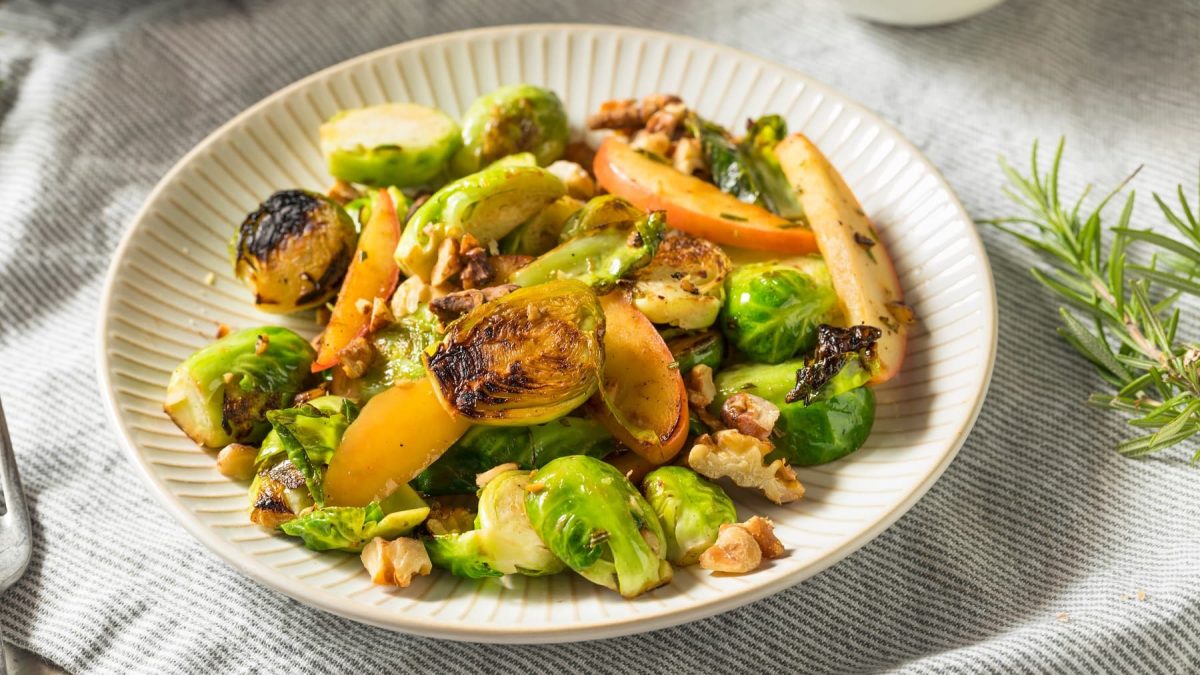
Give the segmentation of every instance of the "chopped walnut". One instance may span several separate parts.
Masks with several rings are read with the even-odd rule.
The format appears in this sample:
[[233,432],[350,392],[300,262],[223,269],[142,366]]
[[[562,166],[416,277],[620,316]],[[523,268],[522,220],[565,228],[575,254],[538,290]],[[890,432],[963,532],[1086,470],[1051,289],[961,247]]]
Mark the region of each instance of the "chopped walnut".
[[676,143],[671,159],[676,170],[688,175],[693,175],[706,169],[700,142],[694,138],[681,138]]
[[489,251],[473,236],[468,234],[463,237],[459,247],[459,255],[462,262],[462,269],[460,275],[461,284],[464,289],[481,288],[488,285],[492,280],[493,272],[489,262]]
[[413,577],[428,575],[432,569],[431,561],[423,543],[415,539],[402,537],[390,542],[377,537],[363,547],[361,555],[363,564],[374,583],[384,585],[393,585],[404,588],[409,586]]
[[669,137],[673,137],[687,113],[687,107],[680,101],[673,101],[666,104],[648,116],[645,125],[646,131],[653,133],[663,133]]
[[431,297],[431,288],[419,277],[413,276],[407,278],[398,285],[391,299],[391,311],[394,318],[398,318],[415,313],[421,304],[429,301]]
[[355,309],[359,314],[366,314],[371,308],[371,301],[365,298],[357,298],[354,303]]
[[651,132],[644,130],[639,130],[634,136],[630,144],[633,148],[656,154],[664,157],[668,155],[670,151],[671,143],[670,137],[666,134],[661,132]]
[[486,302],[490,301],[508,294],[520,288],[513,283],[481,289],[470,289],[451,293],[431,300],[429,306],[430,311],[443,323],[448,323],[467,313]]
[[431,273],[431,285],[439,286],[447,282],[461,271],[462,267],[459,251],[459,242],[453,238],[446,238],[439,246],[436,262]]
[[532,256],[517,254],[503,254],[492,256],[489,260],[493,273],[493,283],[500,285],[506,284],[514,273],[518,270],[529,264],[534,259]]
[[772,403],[758,396],[743,391],[735,393],[724,402],[721,409],[721,418],[724,425],[761,440],[768,439],[780,415],[780,409]]
[[649,119],[660,110],[672,104],[682,104],[682,99],[678,96],[673,94],[656,93],[645,96],[642,100],[640,106],[640,110],[644,121]]
[[594,130],[602,129],[625,130],[631,131],[643,127],[645,120],[641,107],[635,99],[617,99],[603,102],[596,113],[589,115],[586,121],[588,128]]
[[337,179],[327,192],[328,196],[334,201],[343,206],[360,197],[361,193],[350,183],[341,179]]
[[773,523],[769,518],[754,516],[738,526],[743,528],[754,538],[760,549],[764,558],[773,559],[781,557],[785,551],[783,544],[774,533]]
[[394,322],[395,318],[391,311],[389,304],[379,297],[375,297],[371,303],[370,316],[367,328],[367,333],[373,333]]
[[687,456],[687,464],[694,470],[711,479],[718,479],[727,475],[739,486],[761,490],[767,498],[776,503],[785,503],[797,500],[803,496],[804,490],[791,467],[782,458],[765,465],[763,460],[774,448],[772,444],[734,430],[730,429],[699,437]]
[[566,187],[568,196],[584,201],[588,200],[595,196],[596,184],[592,177],[583,166],[573,162],[563,160],[559,160],[552,163],[547,167],[548,171],[560,179]]
[[763,558],[761,549],[755,539],[745,528],[738,524],[725,524],[720,527],[716,542],[702,553],[699,559],[700,567],[714,571],[735,574],[747,573],[758,568]]
[[516,470],[520,467],[516,463],[511,462],[498,465],[476,476],[476,484],[479,488],[483,488],[493,479],[499,475],[508,471]]
[[687,374],[685,380],[689,403],[699,408],[705,408],[714,400],[716,393],[712,368],[704,364],[700,364],[693,367]]
[[370,343],[362,336],[357,336],[348,343],[338,354],[341,367],[346,376],[352,379],[360,377],[365,373],[373,357],[373,349]]
[[255,462],[258,452],[258,447],[237,443],[231,443],[223,448],[218,454],[216,465],[219,472],[225,476],[237,480],[250,480],[255,474]]

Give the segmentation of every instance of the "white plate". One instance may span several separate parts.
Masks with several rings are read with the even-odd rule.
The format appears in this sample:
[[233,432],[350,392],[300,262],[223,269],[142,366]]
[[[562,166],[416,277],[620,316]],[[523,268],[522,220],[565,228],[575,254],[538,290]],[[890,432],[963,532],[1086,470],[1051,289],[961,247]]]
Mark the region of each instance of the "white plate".
[[[270,96],[213,133],[178,163],[153,191],[115,254],[103,295],[99,332],[99,378],[121,438],[158,498],[191,533],[245,575],[305,603],[363,622],[424,635],[473,641],[544,642],[597,638],[648,630],[708,616],[752,601],[808,578],[859,548],[902,515],[936,480],[961,446],[982,404],[995,357],[996,311],[990,268],[972,222],[943,179],[912,145],[878,117],[805,75],[735,50],[683,37],[626,28],[576,25],[533,25],[484,29],[432,37],[383,49],[322,71]],[[210,342],[219,321],[236,328],[279,322],[310,335],[317,329],[310,317],[282,318],[258,313],[232,275],[225,242],[247,213],[275,189],[297,186],[320,190],[331,184],[318,151],[317,125],[340,109],[393,100],[431,104],[457,117],[476,96],[504,84],[524,81],[549,86],[561,95],[576,126],[605,99],[671,91],[714,120],[734,127],[758,113],[778,112],[827,152],[878,225],[920,324],[914,328],[903,373],[878,390],[877,422],[866,447],[842,461],[798,471],[808,493],[801,502],[778,507],[753,494],[735,494],[740,513],[770,515],[791,554],[750,575],[717,577],[697,567],[678,569],[673,584],[630,602],[573,574],[475,582],[435,573],[400,591],[371,585],[356,556],[307,551],[296,540],[270,534],[247,521],[246,488],[217,474],[212,456],[191,443],[160,410],[169,373],[186,355]]]

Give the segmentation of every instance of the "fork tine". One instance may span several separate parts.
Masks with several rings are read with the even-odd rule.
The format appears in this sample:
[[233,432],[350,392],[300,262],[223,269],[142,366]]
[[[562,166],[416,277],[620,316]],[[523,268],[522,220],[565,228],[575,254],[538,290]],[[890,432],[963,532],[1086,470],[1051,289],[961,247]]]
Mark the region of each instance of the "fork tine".
[[32,535],[29,515],[21,485],[2,404],[0,401],[0,486],[3,490],[6,512],[0,518],[0,593],[12,585],[24,572],[32,554]]

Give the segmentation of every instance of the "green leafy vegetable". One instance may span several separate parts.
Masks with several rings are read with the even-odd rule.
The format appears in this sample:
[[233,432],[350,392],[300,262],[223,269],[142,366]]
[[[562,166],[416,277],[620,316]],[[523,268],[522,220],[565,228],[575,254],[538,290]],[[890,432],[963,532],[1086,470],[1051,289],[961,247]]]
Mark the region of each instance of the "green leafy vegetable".
[[403,316],[390,325],[372,334],[369,339],[372,346],[373,358],[364,375],[353,382],[358,397],[364,402],[395,384],[422,378],[425,374],[422,356],[426,349],[440,340],[442,336],[437,317],[430,312],[427,305],[421,305],[416,312]]
[[817,339],[817,326],[831,321],[837,312],[837,296],[825,266],[810,265],[808,272],[784,263],[765,262],[746,265],[735,270],[726,283],[726,300],[722,311],[721,326],[728,340],[753,361],[769,363],[778,363],[812,347]]
[[656,469],[645,476],[642,485],[646,499],[659,518],[666,536],[668,549],[667,558],[673,564],[683,566],[695,564],[699,560],[701,553],[715,543],[721,525],[736,522],[737,516],[733,502],[720,486],[701,477],[690,469],[679,466],[669,466]]
[[391,495],[382,501],[373,502],[363,507],[334,506],[317,508],[296,518],[283,523],[279,528],[286,534],[301,538],[307,548],[320,551],[327,550],[359,551],[368,542],[377,537],[390,540],[410,532],[428,516],[429,508],[408,486],[402,486]]
[[565,417],[539,425],[515,427],[474,426],[436,461],[414,479],[411,485],[426,495],[467,494],[476,492],[475,476],[499,465],[511,462],[526,470],[538,468],[559,457],[575,454],[603,457],[616,450],[616,443],[609,432],[599,423],[583,418]]
[[[775,145],[787,135],[786,122],[779,115],[767,115],[749,123],[746,136],[739,141],[735,141],[724,128],[693,115],[688,120],[689,131],[701,142],[701,149],[714,182],[720,189],[744,202],[756,204],[798,224],[806,224],[804,211],[786,177],[774,152]],[[741,220],[724,214],[720,214],[725,218]]]
[[[1128,192],[1106,251],[1102,221],[1105,208],[1124,190],[1124,183],[1105,196],[1090,213],[1081,213],[1088,189],[1071,205],[1060,198],[1059,175],[1064,144],[1060,140],[1049,173],[1042,174],[1035,142],[1029,176],[1023,176],[1002,160],[1001,165],[1009,180],[1008,194],[1028,215],[987,221],[1048,259],[1049,268],[1031,270],[1035,278],[1062,298],[1060,336],[1091,362],[1113,392],[1091,394],[1090,404],[1131,414],[1130,425],[1148,432],[1118,443],[1116,450],[1127,456],[1143,456],[1182,443],[1200,432],[1200,345],[1179,335],[1182,312],[1177,300],[1200,295],[1200,219],[1180,186],[1177,191],[1179,205],[1175,209],[1157,194],[1153,195],[1166,222],[1180,235],[1180,240],[1132,226],[1136,193]],[[1142,244],[1151,254],[1147,265],[1133,262],[1131,244]],[[1199,450],[1192,461],[1200,460]]]
[[334,396],[325,396],[299,407],[267,412],[267,417],[271,424],[276,438],[269,446],[273,452],[280,448],[294,466],[303,474],[310,493],[318,505],[324,505],[324,469],[341,439],[347,426],[357,417],[358,409],[351,401]]

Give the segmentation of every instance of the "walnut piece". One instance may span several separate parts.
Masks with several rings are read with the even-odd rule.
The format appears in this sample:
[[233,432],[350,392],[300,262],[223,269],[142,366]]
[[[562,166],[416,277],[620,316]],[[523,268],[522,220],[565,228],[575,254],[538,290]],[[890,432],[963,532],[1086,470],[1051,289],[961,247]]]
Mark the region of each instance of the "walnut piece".
[[721,419],[725,426],[735,429],[744,434],[763,440],[768,439],[780,415],[780,409],[770,402],[758,396],[743,391],[735,393],[724,402],[721,409]]
[[765,559],[773,559],[781,557],[785,551],[783,544],[774,533],[773,523],[769,518],[754,516],[738,526],[745,529],[754,539],[758,545]]
[[713,480],[728,476],[740,487],[760,489],[770,501],[781,504],[797,500],[803,496],[804,490],[791,467],[782,458],[767,464],[763,464],[765,456],[774,449],[772,444],[731,429],[699,437],[687,456],[687,463],[695,471]]
[[342,349],[338,353],[340,365],[346,376],[352,379],[359,378],[365,373],[373,358],[373,349],[370,343],[362,336],[358,336],[353,339]]
[[688,393],[689,404],[702,408],[706,407],[714,400],[716,393],[712,368],[704,364],[695,365],[685,376],[685,386]]
[[402,537],[390,542],[377,537],[363,547],[361,557],[363,564],[374,583],[384,585],[393,585],[404,588],[409,586],[413,577],[428,575],[432,569],[432,564],[424,545],[416,539]]
[[431,274],[431,285],[440,286],[447,282],[460,272],[462,268],[462,263],[459,253],[459,242],[453,238],[446,238],[439,246],[437,258]]
[[671,158],[674,166],[678,171],[688,175],[693,175],[707,168],[705,164],[699,140],[692,138],[682,138],[677,141]]
[[231,443],[223,448],[218,455],[215,466],[222,475],[237,480],[250,480],[255,474],[255,462],[258,452],[258,447],[237,443]]
[[558,160],[546,167],[549,172],[559,178],[564,184],[567,190],[567,195],[585,202],[595,196],[596,185],[594,180],[584,167],[574,162],[563,160]]
[[389,304],[379,297],[375,297],[371,303],[370,316],[367,331],[369,333],[373,333],[394,322],[395,318],[390,308]]
[[669,136],[662,132],[651,132],[644,130],[638,130],[629,145],[635,149],[641,150],[665,157],[669,154],[671,146],[671,140]]
[[360,197],[361,193],[350,183],[341,179],[337,179],[327,192],[328,196],[334,201],[343,206]]
[[699,559],[700,567],[714,571],[735,574],[742,574],[757,569],[761,563],[763,558],[761,549],[752,535],[739,524],[725,524],[720,527],[716,542],[702,553]]
[[398,318],[415,313],[421,304],[430,301],[432,294],[431,289],[420,277],[412,276],[400,283],[393,294],[391,301],[391,311],[394,318]]
[[506,295],[520,288],[513,283],[480,289],[471,289],[453,292],[431,300],[429,306],[430,311],[443,323],[448,323],[471,311],[484,303]]

